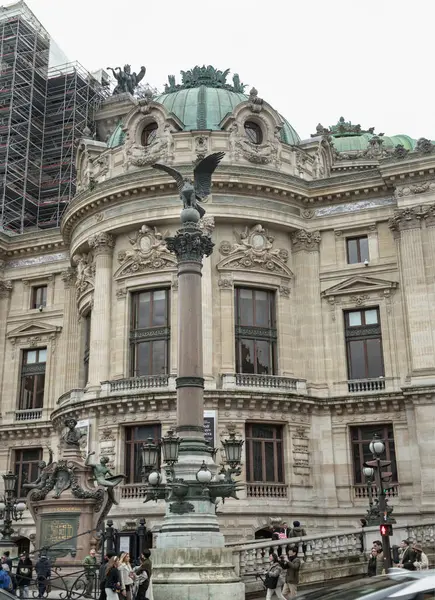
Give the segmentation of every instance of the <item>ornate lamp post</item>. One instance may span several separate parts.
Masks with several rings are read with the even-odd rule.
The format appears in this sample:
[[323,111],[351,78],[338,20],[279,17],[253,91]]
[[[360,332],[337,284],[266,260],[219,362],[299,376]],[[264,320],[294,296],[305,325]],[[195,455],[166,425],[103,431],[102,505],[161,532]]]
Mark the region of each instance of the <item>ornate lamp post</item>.
[[12,522],[22,520],[23,513],[26,508],[26,504],[22,501],[18,501],[16,497],[16,488],[18,477],[10,471],[8,473],[2,475],[4,482],[4,488],[5,492],[4,496],[0,501],[0,519],[3,519],[3,527],[0,531],[2,534],[2,538],[1,542],[11,544],[12,542],[11,536],[14,532],[12,526]]
[[[181,214],[181,226],[173,237],[166,238],[167,248],[177,256],[178,294],[178,363],[176,384],[177,392],[177,438],[172,431],[157,444],[149,443],[144,446],[142,456],[145,470],[149,468],[146,501],[164,499],[166,503],[166,513],[162,523],[153,554],[153,575],[156,600],[167,598],[174,564],[180,565],[177,574],[177,600],[199,597],[209,600],[218,600],[229,595],[235,600],[244,600],[244,585],[235,573],[231,555],[225,545],[216,514],[216,502],[218,498],[235,497],[239,484],[232,479],[232,474],[239,474],[242,441],[232,437],[224,442],[227,467],[219,476],[214,459],[216,451],[207,444],[204,435],[204,401],[202,303],[202,259],[211,255],[214,247],[211,237],[198,223],[205,213],[199,202],[210,194],[212,175],[225,153],[215,153],[206,157],[195,166],[193,180],[166,165],[152,165],[158,169],[164,171],[175,179],[183,206]],[[160,472],[159,456],[165,465],[165,480]]]
[[[369,445],[369,449],[373,456],[373,460],[365,462],[364,469],[364,473],[367,478],[371,474],[370,483],[374,478],[377,494],[377,507],[372,504],[368,513],[368,523],[381,525],[395,523],[395,521],[391,516],[392,508],[388,506],[388,502],[386,496],[386,490],[390,487],[392,472],[382,470],[392,465],[390,461],[381,460],[381,456],[385,451],[385,443],[375,434]],[[392,567],[391,551],[389,535],[384,535],[382,539],[386,570]]]
[[371,467],[364,466],[366,467],[363,467],[363,471],[367,484],[368,491],[369,505],[370,509],[372,508],[373,504],[373,498],[372,489],[374,473],[374,469]]

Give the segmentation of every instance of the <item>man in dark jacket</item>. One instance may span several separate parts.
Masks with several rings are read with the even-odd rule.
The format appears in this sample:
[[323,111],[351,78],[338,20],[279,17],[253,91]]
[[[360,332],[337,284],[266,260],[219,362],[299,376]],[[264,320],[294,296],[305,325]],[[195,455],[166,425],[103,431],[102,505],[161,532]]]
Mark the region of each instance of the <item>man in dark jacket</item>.
[[296,546],[290,548],[287,559],[284,557],[280,564],[286,570],[286,574],[285,583],[282,592],[283,596],[287,594],[291,597],[296,596],[297,592],[297,586],[299,582],[299,573],[301,566],[301,560],[297,557],[298,549]]
[[17,583],[17,587],[21,598],[30,598],[29,587],[32,577],[33,565],[28,553],[23,553],[20,557],[17,567],[16,575]]
[[38,587],[38,598],[42,598],[47,591],[49,581],[51,574],[51,566],[47,556],[45,552],[41,552],[40,557],[36,564],[35,569],[37,575]]
[[408,540],[402,540],[400,546],[402,553],[400,558],[399,567],[408,570],[416,570],[414,565],[415,559],[415,553],[412,549]]

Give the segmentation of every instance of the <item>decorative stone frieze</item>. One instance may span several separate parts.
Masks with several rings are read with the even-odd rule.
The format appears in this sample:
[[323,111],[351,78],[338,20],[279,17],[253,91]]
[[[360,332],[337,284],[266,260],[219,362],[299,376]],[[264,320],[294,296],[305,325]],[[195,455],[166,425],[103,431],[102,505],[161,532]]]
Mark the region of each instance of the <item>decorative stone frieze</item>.
[[292,248],[294,252],[304,251],[309,252],[318,252],[320,244],[321,239],[321,235],[319,231],[314,231],[300,230],[295,232],[292,236]]
[[435,191],[435,181],[424,181],[418,184],[396,187],[395,192],[395,197],[398,198],[406,197],[411,195],[422,194]]
[[232,158],[237,161],[241,156],[253,164],[266,165],[273,163],[278,169],[280,165],[280,154],[281,150],[280,131],[279,127],[275,129],[274,135],[261,144],[254,144],[246,137],[243,124],[238,122],[234,122],[229,129],[230,135],[229,144]]
[[167,242],[164,238],[168,233],[161,234],[156,227],[152,228],[144,224],[136,234],[130,238],[131,250],[123,250],[118,253],[118,262],[122,265],[115,274],[116,279],[122,278],[146,271],[152,271],[174,269],[176,268],[176,262],[175,258],[170,252],[167,246]]
[[284,276],[289,279],[293,277],[292,273],[285,263],[288,261],[289,255],[288,251],[284,249],[273,248],[274,239],[260,223],[251,228],[246,227],[241,233],[237,234],[238,242],[232,245],[229,241],[223,241],[219,248],[219,253],[225,257],[217,266],[217,270],[254,270],[272,273]]
[[95,281],[95,265],[92,253],[75,254],[72,259],[73,264],[75,264],[77,268],[76,275],[76,281],[75,283],[78,297],[89,291],[94,289]]
[[196,136],[194,139],[195,148],[195,152],[197,159],[197,161],[200,161],[206,157],[208,153],[209,149],[208,141],[208,137],[204,136]]
[[10,331],[7,336],[11,344],[12,348],[11,359],[14,360],[15,356],[16,347],[27,347],[32,348],[36,347],[47,346],[48,350],[53,354],[56,349],[57,336],[61,332],[62,327],[53,325],[35,320],[32,320]]
[[213,216],[211,216],[205,215],[199,222],[198,224],[201,230],[211,235],[215,228],[215,221]]
[[5,281],[0,281],[0,298],[5,298],[9,297],[11,293],[13,288],[13,284],[12,281],[8,280],[3,280]]
[[61,272],[61,278],[64,283],[64,287],[66,288],[70,288],[75,286],[76,282],[76,278],[77,274],[76,269],[72,268],[69,268],[64,271]]
[[102,232],[91,236],[88,240],[88,245],[92,248],[94,252],[94,257],[98,254],[104,254],[111,253],[115,243],[114,237],[110,234],[106,232]]
[[289,298],[291,290],[290,289],[288,286],[280,286],[279,289],[279,295],[285,298]]
[[401,209],[395,211],[393,217],[390,218],[388,222],[389,228],[394,232],[399,232],[405,230],[421,228],[421,224],[427,213],[427,207],[421,206],[414,206]]

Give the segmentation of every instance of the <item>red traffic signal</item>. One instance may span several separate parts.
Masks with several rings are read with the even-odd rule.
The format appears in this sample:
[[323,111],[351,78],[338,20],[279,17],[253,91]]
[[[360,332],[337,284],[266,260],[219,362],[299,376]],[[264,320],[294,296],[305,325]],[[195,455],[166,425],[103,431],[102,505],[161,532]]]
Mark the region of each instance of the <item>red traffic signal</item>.
[[380,533],[382,537],[388,537],[392,536],[393,532],[392,524],[381,524],[380,527]]

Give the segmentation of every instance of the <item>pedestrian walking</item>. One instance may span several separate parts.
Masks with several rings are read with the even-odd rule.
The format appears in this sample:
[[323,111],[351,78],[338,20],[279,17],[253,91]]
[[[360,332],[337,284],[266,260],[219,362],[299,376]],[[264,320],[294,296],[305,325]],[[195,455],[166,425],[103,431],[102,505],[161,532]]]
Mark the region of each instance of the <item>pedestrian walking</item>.
[[298,547],[294,546],[289,549],[288,555],[284,559],[282,566],[285,571],[285,583],[282,592],[284,596],[288,595],[293,598],[297,593],[297,586],[299,582],[299,574],[302,563],[298,556]]
[[133,582],[132,578],[133,572],[130,562],[130,557],[129,553],[122,553],[119,560],[119,565],[118,569],[120,574],[121,580],[121,586],[126,592],[126,596],[127,600],[132,600],[132,588]]
[[24,553],[20,555],[20,558],[17,565],[16,575],[17,587],[19,594],[20,598],[30,598],[29,590],[29,586],[31,582],[33,569],[33,564],[30,558],[28,553]]
[[147,600],[148,596],[152,596],[152,594],[148,592],[151,584],[152,570],[151,552],[148,549],[143,551],[140,558],[140,565],[134,570],[136,577],[136,593],[135,600]]
[[103,561],[99,569],[99,587],[100,591],[99,600],[107,600],[106,595],[105,587],[106,573],[107,564],[110,558],[111,558],[115,555],[112,553],[106,553],[103,558]]
[[110,558],[106,566],[105,590],[106,594],[107,600],[119,600],[119,594],[121,594],[124,598],[126,594],[125,589],[123,591],[121,584],[121,579],[120,574],[118,568],[119,564],[119,560],[117,556],[113,556],[115,557]]
[[367,573],[368,577],[371,577],[376,575],[377,555],[378,551],[377,548],[373,547],[371,551],[370,556],[368,562]]
[[279,559],[278,555],[274,553],[270,556],[271,561],[271,565],[266,573],[264,584],[267,589],[266,600],[271,600],[274,594],[281,600],[285,600],[285,599],[282,593],[282,589],[285,582],[284,579],[284,572]]
[[39,559],[35,565],[35,569],[37,577],[38,589],[38,598],[43,598],[44,594],[49,594],[49,583],[51,575],[51,567],[50,563],[46,554],[42,552]]
[[95,586],[95,580],[97,569],[96,549],[92,548],[89,553],[85,558],[83,564],[85,571],[86,587],[85,592],[85,596],[88,598],[92,597],[92,593]]

